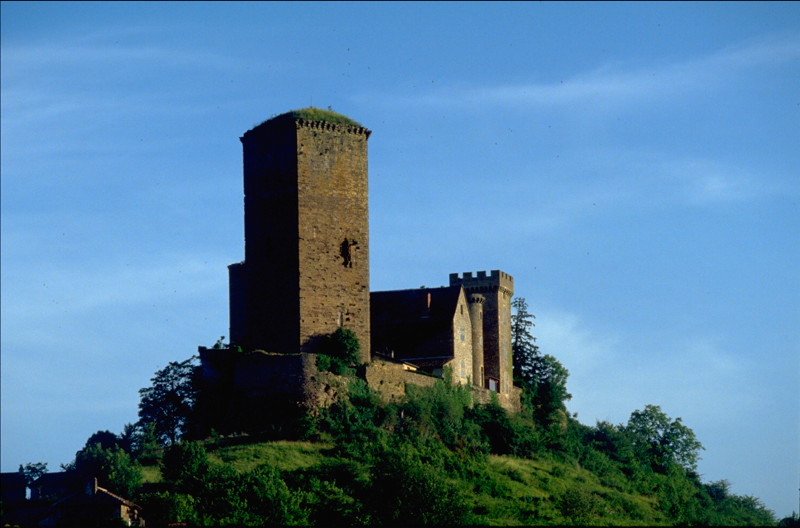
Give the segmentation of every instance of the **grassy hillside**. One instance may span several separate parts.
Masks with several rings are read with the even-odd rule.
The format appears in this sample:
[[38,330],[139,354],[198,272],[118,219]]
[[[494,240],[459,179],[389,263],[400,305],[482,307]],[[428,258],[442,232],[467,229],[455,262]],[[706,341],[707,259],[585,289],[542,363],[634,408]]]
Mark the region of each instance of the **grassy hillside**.
[[[755,498],[730,494],[726,482],[702,483],[693,468],[700,445],[690,430],[652,405],[633,413],[628,425],[582,425],[558,408],[537,419],[537,408],[527,407],[520,414],[509,414],[496,404],[473,406],[469,389],[440,381],[430,388],[410,388],[405,402],[388,405],[361,380],[351,380],[345,397],[313,418],[287,424],[280,434],[302,440],[263,441],[254,436],[215,437],[176,444],[159,454],[160,464],[143,467],[145,484],[137,496],[153,524],[184,523],[191,525],[466,525],[775,525],[774,515]],[[671,436],[650,441],[653,423]]]
[[[670,521],[659,510],[655,497],[627,493],[602,484],[597,476],[576,464],[544,458],[526,459],[505,455],[489,455],[483,480],[476,483],[468,480],[452,479],[454,487],[465,490],[465,505],[472,524],[497,526],[562,524],[567,523],[606,525],[670,525]],[[298,472],[324,473],[325,469],[347,463],[337,453],[331,442],[287,441],[253,442],[246,437],[204,441],[210,463],[233,468],[238,474],[245,474],[264,464],[277,468],[285,479]],[[143,466],[145,483],[163,483],[159,465]]]

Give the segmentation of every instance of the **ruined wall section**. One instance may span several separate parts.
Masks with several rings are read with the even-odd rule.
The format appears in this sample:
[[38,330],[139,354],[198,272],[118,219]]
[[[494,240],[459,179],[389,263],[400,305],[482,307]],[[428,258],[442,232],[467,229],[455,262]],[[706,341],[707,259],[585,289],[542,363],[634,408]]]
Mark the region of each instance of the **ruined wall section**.
[[433,386],[439,378],[419,371],[410,370],[401,362],[387,360],[375,355],[371,362],[365,367],[364,378],[369,387],[377,391],[388,402],[396,403],[406,400],[406,389],[408,385],[427,387]]
[[476,405],[480,404],[485,405],[492,403],[494,398],[496,398],[497,403],[502,407],[508,411],[516,413],[521,412],[521,396],[522,390],[518,387],[512,386],[508,392],[493,392],[486,389],[472,386],[472,392],[473,404]]
[[198,398],[193,425],[198,435],[207,435],[213,429],[220,433],[255,432],[267,430],[276,423],[283,424],[292,419],[301,419],[306,412],[314,414],[336,402],[346,391],[350,379],[317,369],[317,355],[304,353],[280,354],[257,351],[245,353],[232,349],[199,347],[201,374],[198,381]]
[[360,342],[363,364],[369,361],[370,341],[369,238],[367,142],[370,132],[363,128],[312,121],[296,120],[296,127],[298,256],[299,260],[299,338],[303,351],[313,351],[314,336],[331,333],[341,326],[353,330]]

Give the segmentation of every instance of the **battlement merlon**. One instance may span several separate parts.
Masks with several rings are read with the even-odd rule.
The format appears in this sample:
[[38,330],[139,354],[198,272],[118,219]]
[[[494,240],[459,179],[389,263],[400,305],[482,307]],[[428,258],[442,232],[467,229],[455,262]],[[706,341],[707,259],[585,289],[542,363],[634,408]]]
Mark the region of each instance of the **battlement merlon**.
[[478,271],[473,277],[473,272],[455,273],[450,273],[450,286],[462,285],[467,292],[490,291],[497,289],[502,290],[513,296],[514,288],[514,280],[512,276],[500,270],[491,270],[489,274],[485,271]]

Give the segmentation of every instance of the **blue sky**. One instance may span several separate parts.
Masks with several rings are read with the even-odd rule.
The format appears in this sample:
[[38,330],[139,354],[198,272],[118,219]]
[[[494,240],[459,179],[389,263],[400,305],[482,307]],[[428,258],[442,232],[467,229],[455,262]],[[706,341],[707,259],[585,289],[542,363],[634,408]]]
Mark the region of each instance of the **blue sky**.
[[168,361],[184,359],[227,332],[227,265],[244,258],[240,135],[274,114],[311,105],[336,109],[369,127],[372,290],[444,285],[450,272],[501,269],[515,276],[516,294],[528,300],[542,351],[556,356],[570,371],[571,408],[583,423],[626,422],[631,412],[653,403],[692,428],[706,448],[699,468],[705,481],[730,480],[734,492],[759,497],[781,517],[797,510],[800,471],[800,3],[264,3],[2,3],[2,240],[2,471],[14,471],[21,462],[44,461],[55,471],[98,429],[117,431],[136,418],[138,392]]

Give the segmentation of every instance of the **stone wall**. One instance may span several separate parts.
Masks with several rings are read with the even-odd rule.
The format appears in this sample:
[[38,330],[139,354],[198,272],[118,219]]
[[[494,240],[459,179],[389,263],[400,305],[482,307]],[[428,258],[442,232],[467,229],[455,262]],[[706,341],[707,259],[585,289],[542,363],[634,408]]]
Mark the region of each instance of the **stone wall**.
[[[320,372],[316,365],[317,355],[308,353],[278,354],[259,351],[243,353],[230,349],[210,349],[200,346],[201,372],[200,383],[201,393],[198,399],[199,419],[197,433],[205,436],[213,429],[223,434],[269,430],[277,423],[285,423],[299,418],[307,412],[315,413],[337,401],[347,390],[349,379],[329,372]],[[400,402],[405,398],[407,385],[432,387],[439,378],[411,369],[401,362],[377,357],[363,368],[363,377],[370,387],[382,395],[386,402]],[[521,390],[515,386],[507,393],[497,393],[473,386],[473,401],[477,404],[489,404],[494,396],[502,407],[513,412],[519,412]]]
[[368,130],[316,122],[298,121],[297,126],[297,172],[299,260],[300,341],[305,351],[314,349],[305,345],[316,335],[333,333],[340,325],[355,332],[361,346],[362,363],[369,362],[370,338],[369,245],[367,149]]
[[335,402],[346,389],[347,379],[328,372],[320,372],[316,366],[316,354],[301,353],[291,354],[280,354],[258,351],[243,353],[230,349],[210,349],[200,346],[201,373],[199,385],[200,391],[198,398],[198,433],[207,434],[212,428],[221,433],[267,430],[276,423],[283,423],[300,417],[307,411],[315,412]]
[[502,393],[494,392],[484,388],[472,387],[473,404],[490,404],[495,396],[499,405],[510,412],[520,412],[521,408],[521,389],[513,385],[508,392]]
[[295,122],[284,119],[267,122],[245,133],[241,138],[243,154],[245,261],[230,267],[230,292],[231,340],[249,350],[258,349],[286,353],[297,352],[299,347],[299,300],[297,200],[297,138]]

